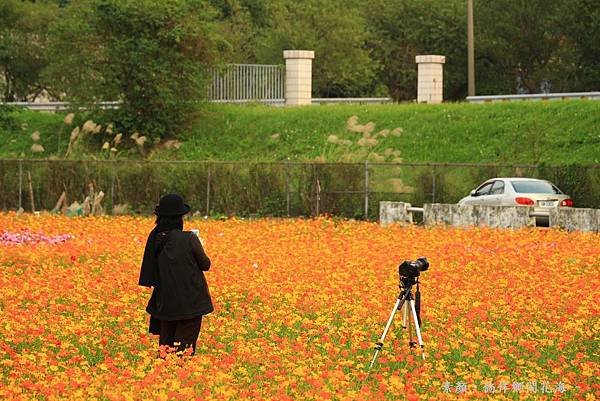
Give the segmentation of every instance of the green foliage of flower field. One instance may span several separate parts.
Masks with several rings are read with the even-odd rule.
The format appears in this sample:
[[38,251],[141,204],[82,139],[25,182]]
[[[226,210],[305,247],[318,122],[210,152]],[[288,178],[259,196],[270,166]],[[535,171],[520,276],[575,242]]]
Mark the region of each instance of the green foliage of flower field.
[[[130,137],[133,133],[123,132],[123,139],[113,152],[100,150],[106,141],[112,149],[118,129],[108,135],[105,131],[77,140],[81,142],[70,158],[125,158],[276,161],[280,160],[359,161],[387,161],[457,163],[541,163],[554,165],[573,164],[600,164],[600,102],[588,100],[566,100],[561,101],[535,101],[489,104],[450,103],[438,105],[410,104],[362,105],[328,105],[288,108],[257,105],[243,106],[206,104],[201,106],[197,122],[178,138],[182,145],[177,148],[146,142],[141,149]],[[72,129],[90,119],[106,127],[109,122],[93,116],[76,115],[72,125],[63,124],[64,114],[53,114],[25,111],[2,111],[0,115],[0,158],[26,157],[61,158],[65,155]],[[31,134],[39,130],[44,153],[33,153]]]

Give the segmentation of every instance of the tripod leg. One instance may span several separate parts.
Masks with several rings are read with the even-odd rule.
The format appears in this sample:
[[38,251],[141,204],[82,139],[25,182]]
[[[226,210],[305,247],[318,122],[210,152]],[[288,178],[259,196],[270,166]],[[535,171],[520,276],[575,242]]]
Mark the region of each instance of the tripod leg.
[[387,323],[383,333],[380,339],[376,344],[375,349],[375,353],[369,367],[369,372],[376,361],[377,357],[383,346],[383,343],[391,325],[395,314],[399,308],[403,306],[408,294],[406,293],[399,297],[395,304]]
[[420,345],[422,353],[422,359],[425,360],[424,347],[424,345],[421,334],[420,327],[415,307],[415,302],[412,300],[410,300],[409,303],[412,311],[413,321],[419,345]]
[[409,322],[408,317],[408,305],[405,303],[402,308],[403,317],[402,324],[403,329],[406,329]]
[[[409,348],[411,348],[411,349],[416,347],[416,342],[414,341],[412,329],[412,325],[411,320],[412,322],[412,317],[408,317],[408,331],[407,329],[409,336]],[[406,312],[410,308],[409,304],[413,302],[409,299],[405,306]]]

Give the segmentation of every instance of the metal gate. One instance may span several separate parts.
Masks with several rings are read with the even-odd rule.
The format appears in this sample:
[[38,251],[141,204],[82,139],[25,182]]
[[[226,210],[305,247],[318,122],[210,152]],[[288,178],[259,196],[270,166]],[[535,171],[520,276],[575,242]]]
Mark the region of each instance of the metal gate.
[[208,91],[208,99],[213,102],[232,103],[257,102],[268,103],[284,103],[285,69],[283,65],[229,64],[221,68],[216,67],[208,69],[209,82]]

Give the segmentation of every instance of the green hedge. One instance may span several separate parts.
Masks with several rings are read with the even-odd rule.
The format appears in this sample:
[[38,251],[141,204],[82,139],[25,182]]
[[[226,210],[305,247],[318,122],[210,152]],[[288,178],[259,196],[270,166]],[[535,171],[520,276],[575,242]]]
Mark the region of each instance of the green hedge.
[[521,166],[441,164],[289,163],[197,162],[74,161],[0,160],[0,209],[15,210],[19,208],[19,191],[23,209],[30,212],[29,179],[30,174],[36,210],[51,210],[62,192],[66,191],[69,204],[75,200],[81,203],[90,190],[89,185],[105,193],[104,207],[110,214],[116,204],[128,204],[132,213],[150,214],[159,197],[166,192],[180,192],[196,212],[206,215],[271,216],[311,216],[322,213],[352,218],[365,218],[365,196],[368,203],[367,217],[374,220],[378,218],[379,201],[403,201],[419,206],[425,203],[455,203],[486,179],[499,176],[524,176],[550,179],[572,197],[577,207],[600,208],[600,166]]

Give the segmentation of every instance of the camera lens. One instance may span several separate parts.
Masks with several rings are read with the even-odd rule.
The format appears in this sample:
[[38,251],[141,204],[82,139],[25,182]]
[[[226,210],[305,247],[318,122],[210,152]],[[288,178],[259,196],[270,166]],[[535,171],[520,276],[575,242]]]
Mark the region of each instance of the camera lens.
[[421,271],[425,271],[428,269],[429,265],[429,263],[425,257],[419,257],[416,262],[419,266],[419,270]]

